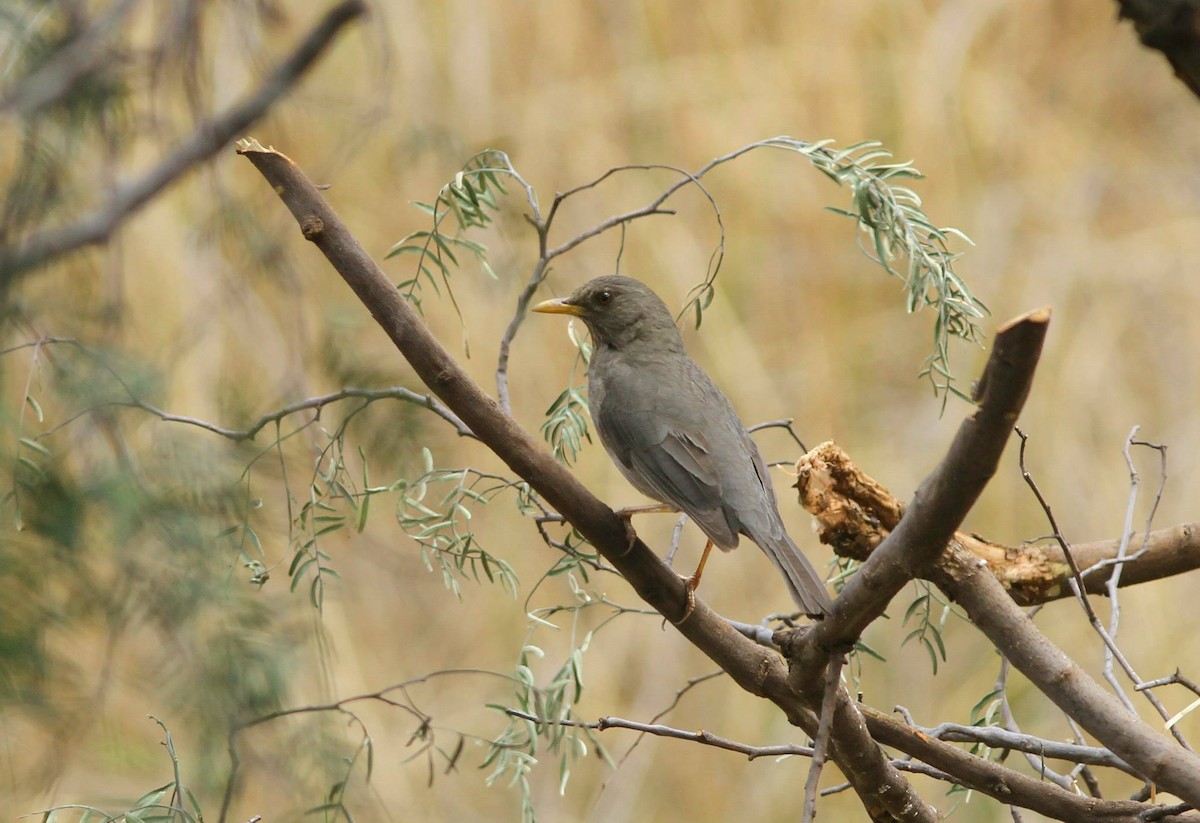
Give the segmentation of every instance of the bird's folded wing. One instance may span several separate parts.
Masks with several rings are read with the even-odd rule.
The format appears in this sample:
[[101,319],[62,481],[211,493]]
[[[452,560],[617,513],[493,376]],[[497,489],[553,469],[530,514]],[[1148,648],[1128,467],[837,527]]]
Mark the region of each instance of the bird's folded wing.
[[737,538],[725,514],[717,468],[703,434],[685,432],[654,424],[650,418],[626,412],[603,421],[617,441],[624,446],[617,456],[629,474],[642,482],[644,491],[686,513],[723,549],[736,545]]

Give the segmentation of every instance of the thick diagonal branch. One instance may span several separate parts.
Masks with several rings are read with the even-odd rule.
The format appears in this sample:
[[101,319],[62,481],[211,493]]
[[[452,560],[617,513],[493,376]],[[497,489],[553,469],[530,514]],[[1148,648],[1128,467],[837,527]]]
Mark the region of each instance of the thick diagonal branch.
[[[630,545],[625,522],[585,488],[564,466],[477,386],[433,336],[309,180],[286,156],[251,141],[240,141],[238,150],[256,166],[294,215],[305,237],[321,250],[372,313],[423,382],[459,417],[473,433],[563,516],[611,562],[645,601],[676,623],[680,631],[748,692],[771,699],[798,725],[814,736],[818,727],[810,706],[789,686],[786,670],[777,654],[748,641],[700,600],[684,621],[688,593],[680,578],[639,539]],[[875,820],[936,821],[937,815],[871,740],[859,718],[855,735],[851,737],[852,723],[841,723],[842,735],[836,726],[832,742],[833,758],[854,787]]]
[[806,641],[827,649],[850,648],[872,621],[879,617],[902,587],[928,569],[938,558],[995,471],[1001,455],[1029,391],[1050,318],[1050,309],[1040,309],[1013,320],[997,331],[994,349],[976,391],[977,411],[962,424],[945,458],[921,485],[900,520],[851,579],[835,601],[832,614],[813,628]]

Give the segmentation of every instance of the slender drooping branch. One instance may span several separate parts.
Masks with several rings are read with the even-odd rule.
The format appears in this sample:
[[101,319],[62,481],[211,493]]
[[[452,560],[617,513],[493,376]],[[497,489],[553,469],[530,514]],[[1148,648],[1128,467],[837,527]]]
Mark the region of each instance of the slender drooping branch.
[[[198,427],[237,442],[254,439],[258,433],[271,424],[280,422],[285,418],[303,411],[315,411],[318,415],[327,406],[344,399],[363,399],[369,403],[387,399],[396,399],[417,405],[427,409],[454,427],[457,434],[462,437],[475,437],[469,428],[451,411],[434,396],[413,391],[404,387],[390,387],[377,389],[348,388],[323,395],[305,398],[264,414],[245,429],[228,428],[199,418],[169,413],[135,397],[127,401],[116,401],[94,405],[85,412],[90,413],[105,407],[122,406],[140,409],[158,418],[164,422],[185,424]],[[49,434],[75,418],[71,418],[46,432]]]
[[345,25],[366,11],[365,0],[343,0],[315,26],[289,57],[280,64],[253,94],[226,112],[201,125],[193,134],[142,177],[117,189],[103,206],[67,226],[38,232],[17,248],[0,249],[0,284],[68,252],[106,241],[125,219],[190,170],[213,156],[264,114],[273,104],[291,90],[299,79],[315,62]]

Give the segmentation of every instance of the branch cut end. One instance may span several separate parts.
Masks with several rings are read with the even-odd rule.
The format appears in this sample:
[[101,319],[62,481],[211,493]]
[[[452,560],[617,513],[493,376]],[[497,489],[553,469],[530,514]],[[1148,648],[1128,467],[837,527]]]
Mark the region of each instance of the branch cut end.
[[295,165],[293,161],[286,155],[276,149],[272,146],[263,146],[256,138],[250,137],[248,138],[242,138],[236,141],[235,146],[236,153],[240,155],[256,154],[273,155],[281,158],[290,164]]
[[997,330],[998,335],[1016,326],[1026,323],[1031,323],[1044,325],[1049,323],[1052,315],[1052,308],[1049,306],[1044,306],[1039,308],[1014,317],[1000,326]]

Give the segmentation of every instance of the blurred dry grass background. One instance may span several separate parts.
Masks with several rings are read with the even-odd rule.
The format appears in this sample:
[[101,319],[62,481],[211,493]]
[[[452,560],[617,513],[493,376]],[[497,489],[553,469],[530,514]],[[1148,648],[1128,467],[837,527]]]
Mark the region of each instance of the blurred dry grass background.
[[[1029,464],[1071,540],[1118,536],[1130,482],[1120,451],[1131,428],[1169,448],[1170,476],[1155,525],[1196,519],[1200,460],[1200,283],[1192,270],[1200,254],[1200,105],[1114,16],[1114,4],[1087,2],[771,2],[547,3],[383,0],[252,134],[304,166],[368,248],[379,255],[426,220],[407,200],[430,200],[474,150],[502,148],[543,199],[624,163],[665,163],[689,169],[764,136],[879,140],[929,175],[916,186],[934,222],[959,227],[974,239],[959,269],[993,313],[987,328],[1046,303],[1056,312],[1023,427],[1030,433]],[[113,245],[32,274],[16,294],[28,323],[7,328],[7,345],[44,333],[70,335],[138,359],[159,374],[152,400],[168,410],[240,428],[263,411],[347,384],[417,386],[408,369],[246,161],[228,151],[132,219]],[[750,422],[791,417],[808,445],[835,438],[863,468],[905,499],[940,456],[967,407],[951,400],[945,415],[916,371],[931,342],[932,315],[905,316],[901,288],[858,252],[851,223],[822,209],[847,197],[796,156],[761,151],[707,178],[727,226],[727,251],[713,306],[689,344]],[[329,701],[447,668],[510,670],[524,641],[547,649],[542,678],[559,665],[573,637],[528,629],[521,602],[553,558],[507,500],[479,513],[475,524],[489,549],[515,565],[525,587],[516,601],[496,587],[466,584],[461,601],[446,592],[381,505],[363,534],[339,533],[324,542],[342,579],[328,589],[322,618],[287,588],[287,511],[275,457],[253,475],[254,517],[275,574],[249,608],[269,612],[273,633],[242,637],[242,649],[287,642],[290,653],[277,676],[291,705]],[[46,673],[41,707],[0,711],[0,814],[11,816],[71,800],[117,805],[170,777],[149,712],[164,719],[213,820],[226,761],[176,695],[221,684],[170,682],[175,654],[204,654],[207,631],[170,640],[134,626],[112,650],[103,612],[46,639],[78,668]],[[563,797],[553,754],[531,777],[541,820],[794,820],[808,761],[757,762],[679,742],[645,739],[614,774],[596,757],[578,763]],[[517,793],[483,786],[482,748],[470,740],[455,773],[411,762],[413,721],[401,712],[361,708],[377,748],[372,783],[356,774],[351,802],[362,820],[514,820]],[[962,721],[994,682],[999,660],[969,626],[952,617],[945,632],[950,658],[935,677],[921,648],[899,647],[901,604],[865,638],[890,661],[864,665],[863,699],[883,709],[904,704],[919,722]],[[654,617],[625,617],[600,632],[585,658],[584,718],[612,714],[649,721],[687,680],[713,668]],[[128,410],[82,421],[45,441],[75,473],[113,462],[116,442],[135,457],[145,483],[197,493],[177,468],[202,456],[231,484],[254,451]],[[293,819],[318,802],[337,759],[319,756],[312,722],[292,719],[247,735],[242,789],[229,818]],[[218,110],[240,96],[321,12],[320,3],[280,4],[272,21],[235,2],[206,10],[202,40],[212,66],[201,86]],[[467,264],[453,282],[470,342],[469,371],[493,389],[496,347],[536,253],[516,195],[488,242],[498,281]],[[694,190],[674,200],[679,215],[642,220],[629,230],[622,265],[676,305],[704,277],[718,228]],[[1143,677],[1198,671],[1194,574],[1124,593],[1123,644]],[[351,431],[380,483],[419,472],[421,443],[444,465],[501,469],[493,458],[412,408],[375,405]],[[558,319],[533,318],[517,337],[511,374],[515,415],[531,430],[569,377],[573,352]],[[771,708],[719,679],[696,688],[664,722],[766,745],[800,738]],[[764,557],[752,548],[715,559],[702,593],[721,613],[749,621],[788,604]],[[511,686],[499,678],[462,674],[413,687],[413,697],[441,728],[495,735],[500,723],[482,704],[510,702]],[[1017,473],[1014,448],[966,525],[993,540],[1014,543],[1046,533],[1045,519]],[[557,240],[644,201],[669,175],[627,172],[569,206],[556,230]],[[613,266],[618,237],[611,234],[558,261],[543,293],[560,294]],[[1076,605],[1059,602],[1037,621],[1093,672],[1101,649]],[[1014,676],[1010,695],[1025,730],[1059,739],[1070,732],[1048,704]],[[595,445],[582,455],[577,471],[601,497],[619,506],[639,501]],[[464,329],[448,302],[427,298],[427,322],[460,354]],[[294,493],[302,495],[320,437],[307,432],[288,454]],[[158,155],[160,134],[151,130],[119,150],[121,169],[145,168]],[[240,592],[245,573],[212,542],[198,566]],[[782,472],[777,478],[791,530],[822,564],[829,559],[790,500]],[[129,570],[105,563],[107,531],[86,549],[101,586],[117,586]],[[3,381],[10,415],[18,410],[29,361],[10,354]],[[954,813],[962,821],[1011,820],[1006,809],[977,796]],[[182,98],[159,108],[155,127],[170,135],[190,130]],[[1157,477],[1156,457],[1139,454],[1144,487],[1134,523],[1141,528]],[[985,352],[959,347],[954,356],[964,386],[976,376]],[[637,526],[653,545],[667,545],[674,520],[649,517]],[[795,459],[798,449],[781,433],[761,437],[768,459]],[[829,820],[862,819],[856,800],[841,795],[822,809]],[[531,605],[565,600],[562,581],[542,584]],[[603,740],[619,758],[636,738],[610,730]],[[964,799],[930,783],[925,794],[945,809]],[[632,606],[628,590],[604,576],[594,584]],[[151,554],[135,573],[178,575]],[[396,281],[410,276],[411,257],[385,265]],[[683,566],[701,546],[694,530],[684,533]],[[351,752],[356,734],[334,723],[330,732]],[[140,610],[158,610],[151,585]],[[48,407],[48,424],[73,410]],[[573,642],[599,618],[586,614]],[[1200,735],[1195,715],[1180,726]]]

